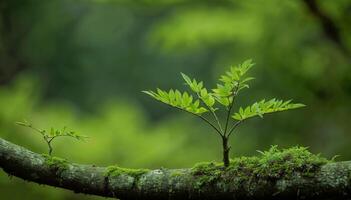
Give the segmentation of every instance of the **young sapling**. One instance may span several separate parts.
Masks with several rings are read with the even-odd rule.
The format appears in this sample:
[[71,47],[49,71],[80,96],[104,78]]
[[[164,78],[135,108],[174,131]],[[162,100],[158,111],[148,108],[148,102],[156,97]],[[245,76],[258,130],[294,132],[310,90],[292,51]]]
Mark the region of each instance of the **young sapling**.
[[48,152],[49,156],[51,156],[53,151],[52,143],[54,139],[58,138],[59,137],[68,137],[73,138],[80,141],[84,141],[87,137],[76,133],[77,132],[71,131],[67,131],[65,126],[62,130],[60,130],[52,128],[48,131],[36,128],[32,124],[25,120],[22,122],[16,122],[16,124],[22,126],[30,128],[35,131],[41,134],[43,139],[46,143],[48,147]]
[[[257,116],[263,118],[264,114],[279,112],[304,107],[305,105],[298,103],[294,103],[290,100],[285,101],[275,99],[258,101],[247,107],[240,107],[237,112],[232,113],[235,100],[241,90],[249,88],[248,82],[255,78],[246,76],[247,73],[253,65],[251,58],[236,66],[231,66],[229,70],[223,75],[220,78],[216,88],[209,90],[205,88],[203,82],[192,79],[185,74],[181,73],[186,85],[189,86],[194,95],[194,96],[186,92],[171,89],[167,92],[158,88],[156,91],[142,91],[160,102],[194,115],[200,118],[205,122],[210,125],[221,138],[222,142],[223,160],[224,166],[229,167],[229,150],[230,152],[229,140],[230,136],[239,125],[246,120]],[[225,113],[225,119],[221,123],[221,121],[216,113],[220,110],[218,106],[219,104]],[[213,120],[212,121],[208,119],[208,115],[212,116]]]

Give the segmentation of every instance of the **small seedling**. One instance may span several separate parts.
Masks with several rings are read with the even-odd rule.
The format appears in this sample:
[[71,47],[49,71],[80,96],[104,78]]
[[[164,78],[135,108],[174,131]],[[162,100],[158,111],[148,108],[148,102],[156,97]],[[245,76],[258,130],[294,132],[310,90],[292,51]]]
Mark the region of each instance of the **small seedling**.
[[52,128],[48,131],[36,128],[32,124],[25,120],[22,122],[16,122],[16,124],[22,126],[30,128],[35,131],[41,134],[44,140],[48,146],[48,153],[51,157],[53,150],[52,143],[54,139],[58,138],[59,137],[70,137],[76,139],[80,141],[84,141],[87,137],[78,134],[73,131],[67,131],[65,126],[62,130],[60,130]]
[[[170,106],[192,114],[200,118],[212,127],[222,140],[223,156],[223,160],[225,167],[229,166],[229,155],[230,147],[228,143],[229,138],[236,128],[245,120],[258,116],[262,118],[264,114],[272,113],[294,109],[304,107],[305,105],[298,103],[294,103],[290,100],[286,101],[273,99],[267,101],[263,100],[256,102],[249,106],[245,107],[240,107],[237,112],[232,113],[235,100],[240,91],[249,87],[248,82],[254,79],[253,77],[247,77],[246,74],[254,64],[251,59],[245,61],[241,64],[230,67],[230,70],[220,77],[217,87],[210,91],[204,87],[204,82],[189,78],[186,74],[181,73],[186,85],[190,87],[195,96],[193,96],[189,93],[171,89],[167,92],[158,88],[156,91],[142,91],[159,101]],[[222,123],[216,113],[220,110],[216,105],[220,105],[224,109],[225,115],[224,123]],[[205,114],[213,116],[213,118],[211,122]]]

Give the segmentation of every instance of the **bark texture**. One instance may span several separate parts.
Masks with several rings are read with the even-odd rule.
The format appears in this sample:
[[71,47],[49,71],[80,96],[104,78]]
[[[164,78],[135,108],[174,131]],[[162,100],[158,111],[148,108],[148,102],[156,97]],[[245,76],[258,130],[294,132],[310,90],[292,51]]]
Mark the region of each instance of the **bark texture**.
[[64,165],[56,164],[60,162],[48,162],[48,157],[30,151],[0,138],[0,167],[8,174],[21,178],[25,180],[67,189],[79,193],[92,194],[107,197],[115,197],[123,200],[136,199],[231,199],[351,199],[351,161],[331,163],[322,166],[319,171],[308,177],[301,176],[297,172],[293,177],[274,180],[265,180],[257,179],[253,181],[241,182],[239,177],[229,177],[225,176],[218,179],[205,181],[203,175],[194,175],[191,169],[160,169],[152,170],[141,173],[136,173],[126,170],[121,170],[116,173],[106,173],[108,168],[77,164],[66,162]]

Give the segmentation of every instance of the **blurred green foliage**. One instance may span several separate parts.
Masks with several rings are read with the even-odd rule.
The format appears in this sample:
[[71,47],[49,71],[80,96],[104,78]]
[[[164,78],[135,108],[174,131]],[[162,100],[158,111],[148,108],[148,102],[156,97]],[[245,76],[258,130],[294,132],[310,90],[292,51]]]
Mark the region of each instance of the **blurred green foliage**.
[[[138,1],[126,0],[6,0],[0,2],[0,137],[16,143],[40,153],[46,152],[46,144],[40,140],[40,135],[31,134],[27,129],[15,126],[14,121],[26,119],[43,128],[66,126],[90,137],[84,144],[62,138],[54,142],[55,155],[77,162],[119,166],[132,168],[189,167],[200,161],[219,161],[221,153],[218,147],[220,140],[213,134],[207,134],[209,128],[190,116],[172,112],[167,106],[162,107],[143,95],[140,91],[157,86],[182,88],[178,78],[179,72],[192,74],[212,86],[220,73],[232,65],[252,56],[258,65],[252,76],[256,77],[249,98],[238,98],[238,104],[249,105],[251,99],[269,98],[277,96],[287,99],[293,96],[297,102],[304,102],[308,107],[298,112],[284,113],[265,121],[253,120],[244,127],[239,127],[240,136],[231,139],[232,156],[256,154],[256,149],[267,149],[272,143],[284,147],[298,145],[309,146],[312,152],[321,152],[327,156],[338,154],[345,160],[351,159],[351,154],[348,150],[351,140],[349,133],[351,127],[350,108],[351,92],[351,14],[351,4],[348,0],[330,1],[316,1],[321,10],[334,24],[341,39],[339,43],[324,29],[320,19],[304,3],[308,0],[288,1],[271,0],[227,1],[190,1],[178,0],[158,1],[142,0]],[[0,195],[4,199],[99,199],[53,188],[29,184],[15,178],[10,179],[1,171],[0,178]]]

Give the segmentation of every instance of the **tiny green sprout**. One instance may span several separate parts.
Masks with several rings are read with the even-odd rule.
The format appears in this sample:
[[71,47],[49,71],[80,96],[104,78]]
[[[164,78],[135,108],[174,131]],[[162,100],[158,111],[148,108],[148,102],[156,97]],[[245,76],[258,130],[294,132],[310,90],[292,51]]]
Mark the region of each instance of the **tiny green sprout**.
[[87,137],[76,133],[77,132],[72,131],[68,131],[66,127],[60,130],[52,128],[51,127],[50,131],[39,129],[35,127],[30,123],[28,121],[24,120],[23,122],[16,122],[16,124],[22,126],[30,128],[35,131],[41,134],[44,140],[48,146],[48,153],[51,157],[53,150],[52,143],[54,139],[58,138],[59,137],[64,137],[64,136],[73,138],[80,141],[84,141]]
[[[232,112],[235,100],[241,91],[249,87],[248,83],[255,78],[246,76],[247,72],[255,65],[250,58],[237,66],[231,66],[229,70],[223,75],[220,78],[216,88],[209,90],[204,87],[204,83],[195,79],[192,79],[184,73],[181,74],[186,84],[194,94],[194,96],[186,92],[181,92],[177,90],[170,89],[169,91],[165,91],[158,88],[156,91],[142,91],[146,94],[161,102],[170,106],[194,115],[198,117],[211,126],[222,139],[223,157],[224,166],[229,167],[229,155],[230,147],[228,143],[229,137],[240,124],[248,119],[253,118],[258,116],[262,118],[266,114],[284,111],[304,107],[305,105],[298,103],[294,103],[290,100],[286,101],[273,99],[267,101],[263,100],[256,102],[249,106],[245,107],[239,107],[238,111],[233,113]],[[219,111],[218,105],[224,108],[225,116],[224,122],[221,121],[216,113]],[[212,116],[213,120],[212,121],[208,119],[208,115]]]

